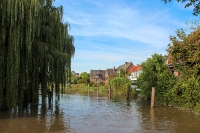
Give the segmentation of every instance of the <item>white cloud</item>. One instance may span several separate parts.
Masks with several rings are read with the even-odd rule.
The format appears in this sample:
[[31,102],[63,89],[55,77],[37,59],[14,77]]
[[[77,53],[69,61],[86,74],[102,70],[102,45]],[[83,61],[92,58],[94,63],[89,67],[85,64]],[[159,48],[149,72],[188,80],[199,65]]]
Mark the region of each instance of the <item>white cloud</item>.
[[156,13],[155,11],[153,12],[149,12],[143,11],[140,9],[125,8],[125,7],[118,5],[107,7],[109,9],[102,9],[101,7],[97,6],[97,10],[101,10],[98,13],[94,13],[85,11],[79,9],[71,14],[65,15],[66,20],[71,24],[75,25],[72,29],[71,33],[75,36],[102,36],[119,37],[129,39],[135,41],[146,43],[150,45],[152,45],[162,47],[166,45],[166,42],[169,42],[170,29],[167,27],[162,26],[162,24],[170,24],[168,25],[174,24],[178,24],[180,25],[184,23],[179,23],[176,21],[171,21],[166,10]]
[[[135,64],[138,64],[144,61],[154,53],[165,54],[165,50],[169,41],[169,36],[175,34],[175,30],[180,28],[185,27],[185,22],[179,19],[179,15],[172,17],[172,11],[171,8],[159,7],[160,5],[156,5],[157,0],[151,0],[154,2],[150,7],[148,1],[143,1],[137,0],[133,2],[129,5],[126,1],[110,0],[112,1],[102,0],[104,1],[94,0],[73,1],[67,0],[66,1],[60,0],[56,0],[57,4],[60,3],[64,4],[64,21],[69,23],[72,27],[70,32],[75,38],[75,43],[76,51],[74,59],[72,61],[72,67],[79,72],[86,70],[87,72],[91,69],[104,69],[123,64],[126,61],[131,61]],[[145,7],[145,2],[147,2],[148,7]],[[160,0],[161,5],[163,4]],[[173,12],[176,13],[175,10]]]

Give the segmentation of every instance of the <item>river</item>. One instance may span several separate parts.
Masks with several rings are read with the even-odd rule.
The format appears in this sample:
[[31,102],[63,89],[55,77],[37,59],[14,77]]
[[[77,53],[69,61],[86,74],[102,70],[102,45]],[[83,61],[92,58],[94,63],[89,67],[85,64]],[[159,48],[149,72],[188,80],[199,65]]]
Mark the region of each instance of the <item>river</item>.
[[117,95],[113,95],[110,100],[107,93],[96,93],[96,91],[89,92],[85,91],[81,91],[77,92],[71,90],[67,90],[65,94],[60,94],[60,98],[58,102],[54,96],[52,105],[47,104],[45,105],[40,104],[38,105],[30,105],[24,109],[8,111],[4,110],[0,110],[0,133],[68,133],[200,133],[200,116],[186,111],[181,110],[171,107],[159,107],[151,108],[147,102],[137,99],[132,99],[129,101],[127,101]]

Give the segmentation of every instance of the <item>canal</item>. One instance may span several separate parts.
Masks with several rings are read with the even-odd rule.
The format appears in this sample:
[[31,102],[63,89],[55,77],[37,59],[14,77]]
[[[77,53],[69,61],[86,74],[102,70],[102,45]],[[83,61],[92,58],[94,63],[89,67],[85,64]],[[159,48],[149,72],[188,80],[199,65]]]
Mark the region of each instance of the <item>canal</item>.
[[47,104],[45,105],[40,104],[38,105],[30,105],[26,108],[19,110],[14,110],[10,111],[0,110],[0,133],[68,133],[200,133],[200,116],[191,113],[186,111],[179,110],[175,108],[169,107],[162,107],[150,108],[149,103],[143,101],[138,99],[132,99],[128,101],[114,93],[110,100],[107,93],[108,92],[101,92],[91,91],[89,92],[84,90],[80,91],[67,90],[64,94],[60,94],[59,102],[54,96],[52,105]]

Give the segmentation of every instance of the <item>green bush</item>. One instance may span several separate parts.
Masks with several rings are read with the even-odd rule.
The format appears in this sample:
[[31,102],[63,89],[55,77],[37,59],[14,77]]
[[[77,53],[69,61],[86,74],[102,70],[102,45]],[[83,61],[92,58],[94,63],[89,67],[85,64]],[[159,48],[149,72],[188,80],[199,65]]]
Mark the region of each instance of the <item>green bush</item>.
[[118,77],[110,80],[109,84],[113,90],[114,90],[123,95],[126,95],[127,91],[127,88],[131,86],[131,82],[126,78],[122,77]]
[[90,83],[90,86],[93,86],[94,84],[94,82],[92,80]]
[[162,55],[155,54],[150,58],[149,58],[144,62],[142,64],[142,72],[137,80],[137,84],[140,89],[141,89],[142,93],[142,94],[146,99],[150,99],[151,95],[151,89],[152,87],[156,87],[157,89],[158,83],[158,78],[161,73],[163,73],[163,71],[167,69],[164,58]]
[[99,84],[95,83],[94,82],[93,87],[97,87],[98,85]]

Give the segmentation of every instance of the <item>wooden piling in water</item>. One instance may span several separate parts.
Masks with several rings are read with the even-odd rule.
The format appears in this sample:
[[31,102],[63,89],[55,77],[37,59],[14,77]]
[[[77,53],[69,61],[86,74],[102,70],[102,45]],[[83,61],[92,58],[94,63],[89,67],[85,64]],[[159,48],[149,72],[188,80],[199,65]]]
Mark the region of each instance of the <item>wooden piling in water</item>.
[[130,92],[130,87],[128,85],[126,95],[126,100],[129,100]]
[[90,84],[88,84],[88,96],[89,94],[90,88]]
[[109,99],[111,99],[111,87],[110,85],[108,89],[109,93]]
[[97,87],[97,98],[99,95],[99,84]]
[[151,106],[152,108],[155,107],[155,90],[156,92],[155,87],[152,87],[151,100]]

